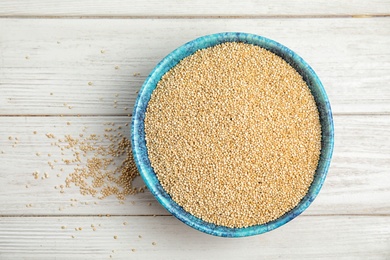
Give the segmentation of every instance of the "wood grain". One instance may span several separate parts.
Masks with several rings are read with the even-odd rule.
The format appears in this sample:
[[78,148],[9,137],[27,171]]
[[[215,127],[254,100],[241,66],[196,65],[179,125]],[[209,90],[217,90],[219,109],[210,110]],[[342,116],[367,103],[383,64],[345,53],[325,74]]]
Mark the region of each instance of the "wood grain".
[[[0,163],[2,167],[0,173],[0,182],[3,186],[0,196],[0,215],[80,215],[116,214],[139,215],[167,214],[154,199],[149,192],[143,193],[133,196],[129,196],[123,205],[113,196],[102,200],[89,196],[82,196],[78,187],[64,188],[65,193],[60,193],[60,185],[65,185],[65,178],[78,166],[76,162],[68,164],[61,160],[66,159],[71,160],[75,158],[71,149],[62,149],[53,143],[59,143],[63,148],[67,143],[57,141],[60,139],[65,140],[65,134],[82,141],[92,134],[97,134],[101,140],[94,147],[107,147],[119,142],[104,138],[104,134],[129,136],[129,129],[130,117],[0,117],[0,148]],[[92,158],[94,154],[90,154],[82,159],[81,168],[86,168],[87,160]],[[140,176],[134,183],[136,187],[144,186]],[[115,157],[115,163],[119,166],[125,156]],[[37,180],[33,175],[36,171],[40,173]],[[56,138],[48,138],[45,134],[53,134]],[[49,174],[47,178],[43,178],[45,173]],[[77,145],[74,151],[79,151]]]
[[352,19],[338,19],[311,19],[308,27],[308,19],[260,19],[254,20],[238,19],[148,19],[112,20],[44,19],[3,19],[0,24],[0,68],[0,115],[126,115],[131,112],[137,92],[148,74],[159,61],[172,50],[190,40],[202,35],[224,31],[244,31],[265,36],[280,42],[297,52],[314,68],[321,79],[328,93],[335,114],[362,113],[390,114],[390,55],[388,51],[390,24],[390,18]]
[[[54,187],[65,183],[64,178],[72,171],[76,163],[67,165],[60,160],[70,154],[61,155],[61,150],[56,146],[51,144],[67,135],[78,137],[80,133],[85,135],[96,134],[103,136],[107,127],[123,127],[116,132],[129,136],[129,127],[124,124],[131,122],[129,117],[97,117],[0,117],[0,181],[2,188],[0,195],[0,215],[96,215],[100,214],[121,215],[165,215],[169,214],[153,199],[149,192],[128,197],[124,204],[120,204],[115,197],[101,200],[88,196],[81,196],[77,187],[66,188],[64,194]],[[390,178],[388,171],[390,167],[390,134],[388,130],[390,126],[390,116],[335,116],[335,129],[336,135],[334,156],[326,182],[319,196],[310,208],[305,213],[309,215],[350,214],[385,214],[390,215],[390,202],[389,198]],[[40,174],[39,179],[34,179],[32,173],[39,170]],[[55,139],[47,138],[46,133],[54,134]],[[41,179],[45,171],[50,178]],[[106,141],[97,145],[108,145],[112,142]],[[136,184],[140,186],[143,182],[139,179]],[[118,166],[123,158],[117,158]],[[53,163],[54,167],[52,170],[48,162]],[[106,126],[113,122],[115,126]],[[14,138],[18,138],[17,145]],[[78,199],[73,203],[71,199]],[[31,203],[32,207],[25,207]]]
[[[284,226],[269,233],[247,238],[233,239],[220,238],[207,235],[186,226],[171,216],[163,217],[90,217],[78,218],[74,217],[20,218],[0,218],[0,258],[4,260],[9,259],[15,259],[15,255],[21,258],[36,259],[54,258],[59,259],[169,259],[264,259],[390,259],[390,216],[384,216],[329,216],[325,217],[301,216]],[[82,231],[74,231],[80,227]],[[91,226],[96,227],[95,232]]]
[[0,16],[65,16],[70,17],[91,16],[108,17],[127,16],[134,17],[155,16],[160,18],[170,16],[183,17],[227,16],[240,17],[258,17],[264,16],[268,17],[287,16],[326,16],[349,15],[377,15],[390,14],[390,2],[383,0],[363,0],[365,1],[353,0],[348,1],[304,0],[289,1],[277,0],[271,1],[261,0],[225,1],[221,0],[215,1],[200,0],[196,1],[182,1],[178,2],[173,0],[163,1],[158,1],[154,0],[150,1],[135,0],[129,1],[122,0],[106,1],[101,0],[95,1],[90,0],[86,1],[77,1],[73,0],[67,1],[36,1],[25,0],[19,1],[6,0],[0,2]]
[[[2,0],[0,6],[0,259],[235,259],[390,259],[390,90],[390,36],[390,0],[349,0],[334,1],[316,0],[276,1],[254,0],[232,1],[115,0],[111,1]],[[147,75],[162,58],[178,46],[199,36],[224,31],[241,31],[262,35],[280,42],[298,53],[312,66],[322,80],[330,99],[335,117],[335,151],[328,176],[318,197],[303,214],[285,226],[264,235],[238,239],[224,239],[210,236],[192,229],[175,219],[159,205],[148,191],[127,198],[122,205],[116,198],[110,197],[103,200],[81,195],[77,187],[66,188],[63,194],[53,187],[63,184],[66,176],[75,167],[62,162],[61,150],[44,134],[51,133],[60,139],[67,134],[74,136],[93,134],[104,135],[106,128],[113,128],[116,134],[129,135],[130,114],[138,91]],[[33,171],[49,174],[47,179],[33,179]],[[134,185],[144,185],[139,177]],[[110,145],[107,140],[96,145]],[[48,162],[54,165],[52,170]]]

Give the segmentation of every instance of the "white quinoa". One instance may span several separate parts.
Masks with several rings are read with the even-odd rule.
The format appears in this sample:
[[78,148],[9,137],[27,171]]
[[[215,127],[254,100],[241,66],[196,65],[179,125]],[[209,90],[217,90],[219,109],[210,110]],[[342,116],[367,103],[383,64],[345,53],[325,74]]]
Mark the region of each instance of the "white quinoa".
[[[87,157],[85,166],[79,166],[75,167],[73,172],[69,173],[65,180],[67,188],[73,185],[78,186],[82,195],[87,195],[98,196],[99,199],[103,199],[111,195],[115,195],[119,201],[125,200],[126,196],[138,193],[141,188],[137,188],[133,186],[134,179],[139,175],[132,156],[130,141],[126,138],[111,134],[105,135],[104,139],[112,143],[107,147],[93,144],[92,141],[102,141],[103,139],[95,135],[91,135],[83,139],[74,138],[69,135],[65,136],[66,143],[75,153],[73,163],[78,162],[82,162],[80,155]],[[119,166],[115,165],[116,158],[122,157],[123,159]],[[85,156],[92,152],[94,155]],[[114,168],[110,170],[107,168]]]
[[[57,177],[64,175],[65,183],[63,184],[54,186],[55,189],[60,189],[60,193],[65,193],[64,188],[77,187],[82,195],[89,195],[102,199],[113,195],[117,198],[119,202],[123,202],[128,195],[133,195],[144,191],[145,187],[136,187],[133,182],[139,174],[133,159],[131,148],[130,140],[119,131],[123,127],[119,126],[115,128],[105,128],[104,135],[96,134],[83,134],[81,133],[76,136],[66,135],[61,138],[56,138],[54,134],[50,133],[45,134],[48,139],[56,139],[50,144],[59,148],[61,152],[61,157],[47,162],[52,170],[63,164],[70,165],[66,169],[60,168],[61,174],[57,173]],[[49,174],[45,171],[41,177],[37,171],[33,171],[33,178],[37,180],[40,176],[42,180],[49,178]],[[116,124],[110,122],[111,127]],[[39,151],[35,155],[40,156]],[[72,202],[70,206],[76,206]],[[88,201],[83,204],[88,205]],[[48,153],[48,157],[52,156]],[[54,158],[57,155],[53,154]]]
[[321,146],[321,130],[318,111],[313,97],[307,85],[299,74],[286,62],[278,56],[260,47],[243,43],[225,43],[201,50],[186,58],[164,75],[154,91],[148,105],[145,120],[145,128],[149,159],[161,184],[171,197],[188,212],[208,222],[229,227],[245,227],[269,222],[281,216],[297,205],[307,192],[312,182],[319,158]]

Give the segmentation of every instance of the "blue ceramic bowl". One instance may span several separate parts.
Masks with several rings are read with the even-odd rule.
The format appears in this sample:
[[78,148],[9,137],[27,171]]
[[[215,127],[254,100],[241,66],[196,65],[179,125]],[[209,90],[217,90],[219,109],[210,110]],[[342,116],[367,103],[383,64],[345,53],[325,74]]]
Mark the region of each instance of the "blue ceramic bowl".
[[[133,112],[131,136],[133,156],[139,171],[146,185],[150,191],[160,203],[174,216],[186,224],[198,230],[212,235],[226,237],[239,237],[250,236],[267,232],[279,227],[285,224],[293,219],[303,212],[312,202],[320,191],[327,174],[330,163],[333,150],[334,140],[334,130],[331,109],[327,95],[318,77],[310,66],[300,57],[295,53],[286,47],[272,40],[252,34],[227,32],[209,35],[201,37],[187,43],[173,51],[158,64],[146,79],[138,95]],[[148,155],[145,138],[144,121],[146,109],[152,93],[161,77],[181,60],[199,50],[225,42],[242,42],[259,46],[268,50],[281,57],[300,73],[308,85],[315,99],[319,112],[322,132],[321,149],[321,154],[318,166],[312,183],[307,194],[300,202],[297,206],[277,219],[265,224],[252,226],[245,228],[230,228],[209,223],[202,220],[194,216],[187,212],[172,199],[163,188],[159,182],[149,160]]]

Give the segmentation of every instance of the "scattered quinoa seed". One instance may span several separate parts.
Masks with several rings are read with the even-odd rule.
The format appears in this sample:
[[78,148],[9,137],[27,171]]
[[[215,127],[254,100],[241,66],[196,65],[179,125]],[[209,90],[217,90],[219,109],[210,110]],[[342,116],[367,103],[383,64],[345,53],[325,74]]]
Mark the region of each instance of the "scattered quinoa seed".
[[[53,161],[46,162],[52,170],[57,166],[60,172],[54,173],[58,177],[64,176],[65,180],[63,184],[59,184],[54,186],[60,193],[64,194],[66,188],[76,187],[79,191],[81,195],[89,195],[98,199],[103,199],[110,196],[114,196],[118,199],[119,203],[123,203],[127,196],[141,192],[139,187],[135,187],[133,182],[139,174],[133,159],[130,140],[121,133],[121,127],[115,127],[115,122],[109,122],[108,125],[113,126],[105,129],[104,134],[87,134],[88,127],[84,126],[81,133],[74,136],[69,134],[58,139],[53,133],[45,133],[46,137],[51,141],[51,145],[61,150],[61,157],[56,158],[56,153],[48,154],[48,157],[53,157]],[[43,180],[49,178],[49,174],[45,171],[41,176],[37,170],[32,173],[35,180],[40,178]],[[70,168],[60,168],[64,163]],[[36,156],[41,156],[40,152],[36,152]],[[80,204],[89,205],[87,201]],[[69,205],[74,208],[74,202]],[[99,203],[93,201],[95,205]],[[8,139],[13,140],[11,136]],[[69,121],[66,125],[70,125]],[[62,210],[61,206],[58,210]]]
[[[134,188],[132,183],[135,178],[139,175],[132,156],[130,141],[126,137],[117,138],[112,132],[117,131],[112,128],[106,128],[104,137],[95,134],[87,135],[80,134],[78,138],[67,135],[64,141],[67,145],[61,148],[71,149],[74,154],[74,159],[62,159],[67,164],[75,163],[77,164],[73,171],[65,178],[66,187],[73,185],[79,187],[81,195],[90,195],[98,198],[103,199],[111,195],[115,195],[119,201],[123,201],[127,195],[139,193],[138,189]],[[97,145],[97,141],[102,142],[103,145]],[[83,161],[86,165],[79,164]],[[122,162],[116,165],[117,161]],[[109,145],[104,145],[107,141]]]
[[245,227],[266,223],[278,218],[296,206],[306,194],[312,182],[319,158],[321,147],[321,127],[316,103],[306,83],[298,72],[280,57],[260,47],[243,43],[231,42],[200,50],[182,60],[161,78],[149,101],[145,117],[145,133],[149,159],[161,184],[174,200],[188,212],[210,223],[234,228]]
[[32,176],[33,174],[34,177],[34,179],[38,179],[39,177],[39,173],[40,172],[37,171],[33,172]]

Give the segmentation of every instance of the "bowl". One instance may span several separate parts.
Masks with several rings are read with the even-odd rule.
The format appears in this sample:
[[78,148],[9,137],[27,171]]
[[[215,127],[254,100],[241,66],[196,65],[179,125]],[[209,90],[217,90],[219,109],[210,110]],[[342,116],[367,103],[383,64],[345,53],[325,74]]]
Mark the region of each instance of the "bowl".
[[[189,226],[195,229],[212,235],[226,237],[242,237],[255,235],[264,233],[280,227],[293,219],[303,212],[313,201],[319,192],[326,177],[330,163],[334,144],[334,129],[330,104],[326,93],[322,84],[313,69],[299,56],[291,50],[279,43],[264,37],[252,34],[237,32],[226,32],[203,36],[191,41],[178,48],[169,54],[160,62],[157,65],[146,79],[140,91],[136,100],[133,112],[131,133],[132,149],[135,162],[144,181],[149,190],[162,206],[174,216]],[[320,157],[313,181],[307,193],[297,206],[280,217],[264,224],[252,226],[244,228],[231,228],[223,226],[219,226],[205,221],[190,214],[177,204],[163,188],[158,180],[149,160],[145,137],[144,125],[145,113],[152,93],[162,76],[184,58],[196,52],[197,50],[211,47],[226,42],[241,42],[256,45],[268,50],[281,57],[295,69],[303,78],[307,84],[315,100],[319,113],[322,133],[321,142],[321,153]]]

